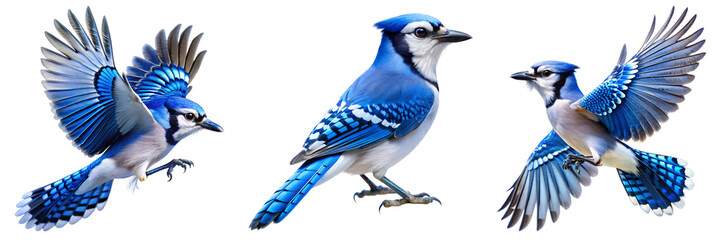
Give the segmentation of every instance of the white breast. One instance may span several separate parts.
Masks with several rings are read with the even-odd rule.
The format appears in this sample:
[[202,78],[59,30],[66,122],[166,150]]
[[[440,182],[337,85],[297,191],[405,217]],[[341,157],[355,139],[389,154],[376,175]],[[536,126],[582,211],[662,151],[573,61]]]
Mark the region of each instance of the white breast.
[[376,145],[369,148],[363,148],[343,153],[340,160],[346,161],[350,162],[350,166],[344,171],[351,174],[362,174],[372,172],[376,177],[380,177],[384,176],[387,170],[408,155],[421,141],[429,130],[437,114],[439,103],[438,91],[429,84],[434,92],[434,102],[430,111],[423,122],[417,128],[401,138],[384,141]]
[[137,172],[145,172],[149,166],[151,166],[166,156],[174,146],[167,143],[165,139],[165,129],[156,123],[154,128],[124,148],[114,156],[104,159],[100,164],[90,171],[88,179],[82,184],[76,194],[80,194],[92,189],[110,180],[117,178],[125,178],[133,175]]
[[595,161],[602,160],[601,163],[604,165],[621,169],[630,172],[635,172],[637,163],[636,156],[607,131],[607,129],[599,122],[593,120],[583,115],[571,106],[572,102],[564,99],[560,99],[547,109],[548,118],[554,129],[566,143],[580,153],[586,156],[592,156]]

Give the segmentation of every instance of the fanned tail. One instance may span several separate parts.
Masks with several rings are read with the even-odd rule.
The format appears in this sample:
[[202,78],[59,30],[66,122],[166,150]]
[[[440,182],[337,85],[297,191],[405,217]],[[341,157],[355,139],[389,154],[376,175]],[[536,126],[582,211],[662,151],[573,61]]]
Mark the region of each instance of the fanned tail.
[[250,229],[261,229],[267,226],[272,222],[279,223],[285,218],[306,195],[332,166],[336,163],[341,154],[337,154],[306,161],[277,191],[276,191],[255,216],[250,225]]
[[618,170],[621,181],[631,201],[635,205],[640,205],[645,212],[653,211],[658,216],[662,216],[664,213],[670,216],[673,212],[672,204],[681,209],[685,204],[683,200],[684,193],[684,189],[692,189],[694,184],[690,177],[694,176],[691,170],[686,168],[686,162],[680,159],[674,157],[644,152],[630,148],[635,154],[638,160],[638,173],[634,174]]
[[83,218],[87,218],[93,213],[95,209],[102,210],[109,196],[113,180],[109,181],[91,190],[84,193],[76,193],[78,189],[87,178],[90,171],[101,161],[97,161],[59,180],[42,187],[29,192],[22,196],[23,200],[16,205],[19,209],[15,215],[22,216],[19,222],[29,229],[35,227],[36,230],[42,230],[46,231],[56,227],[60,228],[66,225],[67,223],[74,224]]

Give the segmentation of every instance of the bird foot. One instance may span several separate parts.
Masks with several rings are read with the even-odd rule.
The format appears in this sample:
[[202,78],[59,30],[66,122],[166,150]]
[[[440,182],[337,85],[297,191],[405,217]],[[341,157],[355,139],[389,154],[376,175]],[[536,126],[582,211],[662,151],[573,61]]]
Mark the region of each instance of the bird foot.
[[168,169],[167,170],[166,174],[169,178],[168,182],[172,180],[173,176],[172,173],[175,167],[178,166],[183,168],[184,172],[186,171],[188,167],[191,167],[195,165],[192,161],[183,159],[174,159],[169,162],[163,165],[151,170],[147,172],[147,175],[150,175],[164,169]]
[[602,166],[601,161],[595,162],[592,157],[583,156],[583,155],[582,155],[571,154],[567,155],[562,165],[563,170],[567,170],[573,168],[579,175],[581,172],[581,168],[580,170],[581,165],[585,162],[587,162],[596,166]]
[[395,194],[396,192],[389,188],[379,185],[369,190],[363,190],[359,192],[356,192],[353,197],[354,201],[356,201],[356,197],[361,198],[365,197],[366,196],[373,196],[387,194]]
[[394,200],[384,200],[379,207],[379,212],[382,207],[388,208],[390,207],[399,206],[410,203],[411,204],[427,204],[431,203],[435,201],[442,205],[442,203],[438,198],[430,196],[430,195],[424,192],[419,194],[413,195],[407,198],[398,199]]

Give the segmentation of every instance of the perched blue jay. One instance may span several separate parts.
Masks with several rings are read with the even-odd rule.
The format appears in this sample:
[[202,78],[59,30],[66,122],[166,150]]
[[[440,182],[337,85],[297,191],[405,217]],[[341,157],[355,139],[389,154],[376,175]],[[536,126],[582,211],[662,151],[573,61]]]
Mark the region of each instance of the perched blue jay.
[[512,74],[512,78],[525,81],[542,96],[553,131],[539,145],[528,160],[526,167],[511,189],[511,193],[501,209],[508,208],[503,218],[513,215],[508,226],[512,227],[523,216],[520,229],[524,229],[530,222],[534,209],[538,207],[537,220],[537,229],[542,228],[549,210],[553,221],[557,220],[561,206],[568,208],[571,202],[569,194],[579,198],[581,191],[580,183],[590,185],[590,177],[597,174],[596,166],[604,165],[616,168],[626,192],[633,204],[638,205],[646,212],[652,211],[659,216],[673,214],[672,204],[679,208],[684,206],[684,190],[693,188],[692,173],[684,161],[675,157],[644,152],[630,147],[622,141],[644,139],[660,129],[660,123],[668,120],[668,113],[676,110],[690,89],[684,85],[690,83],[694,78],[689,72],[695,69],[705,53],[693,54],[701,48],[705,40],[695,42],[702,33],[702,28],[685,37],[695,20],[695,15],[676,32],[686,16],[687,10],[683,12],[677,21],[666,30],[673,16],[673,11],[658,32],[654,35],[655,19],[644,43],[638,52],[626,62],[626,48],[624,44],[617,66],[603,83],[586,96],[578,88],[574,72],[578,67],[572,64],[556,61],[543,61],[532,66],[530,70]]
[[61,179],[23,195],[16,216],[22,216],[20,222],[27,228],[48,230],[54,227],[62,227],[68,223],[74,224],[82,218],[88,217],[95,209],[102,210],[108,198],[114,178],[134,176],[142,182],[150,175],[167,168],[167,176],[172,180],[172,169],[177,166],[184,168],[192,165],[192,161],[177,159],[147,172],[149,167],[165,157],[180,140],[202,129],[220,132],[224,130],[219,125],[209,120],[200,105],[185,98],[190,89],[189,84],[200,67],[205,51],[195,55],[201,35],[196,36],[188,46],[191,27],[186,28],[179,37],[180,24],[174,28],[166,39],[165,32],[161,30],[156,37],[156,49],[146,44],[143,49],[144,58],[135,57],[126,77],[119,74],[114,65],[112,46],[106,19],[102,21],[102,33],[97,27],[89,7],[86,13],[87,33],[72,12],[67,13],[73,32],[56,20],[55,26],[63,41],[46,31],[46,37],[58,52],[41,47],[44,58],[42,62],[46,69],[42,70],[43,84],[56,118],[60,120],[60,126],[79,149],[89,156],[103,154],[89,165]]
[[[419,14],[406,14],[378,22],[374,25],[382,31],[381,43],[373,65],[349,87],[337,103],[313,129],[305,142],[301,151],[291,160],[291,164],[302,163],[299,169],[276,191],[255,216],[250,225],[251,230],[263,228],[274,222],[279,223],[290,213],[311,188],[324,182],[344,171],[351,174],[359,174],[371,188],[355,194],[359,197],[395,193],[400,195],[402,199],[382,201],[382,207],[400,206],[407,203],[426,204],[439,200],[424,193],[414,195],[398,186],[385,176],[387,170],[401,160],[417,146],[429,129],[436,115],[439,103],[436,66],[442,51],[451,43],[463,41],[472,38],[467,34],[447,29],[440,21],[430,16]],[[373,176],[388,187],[376,186],[366,175],[373,172]]]

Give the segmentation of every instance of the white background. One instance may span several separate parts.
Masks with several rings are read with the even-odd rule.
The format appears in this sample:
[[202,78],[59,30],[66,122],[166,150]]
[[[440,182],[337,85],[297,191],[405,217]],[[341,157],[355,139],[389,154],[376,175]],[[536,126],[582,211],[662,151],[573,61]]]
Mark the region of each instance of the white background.
[[[2,116],[2,167],[0,171],[0,235],[2,239],[193,239],[280,239],[286,237],[305,239],[439,238],[496,239],[566,239],[711,237],[717,235],[719,147],[718,79],[720,18],[715,1],[598,1],[461,2],[447,1],[364,1],[355,3],[287,1],[251,3],[196,1],[122,1],[102,2],[80,1],[12,1],[0,9],[2,55],[0,59]],[[189,97],[202,105],[210,118],[225,127],[225,133],[201,132],[181,142],[163,162],[179,156],[195,161],[196,166],[184,174],[178,170],[170,183],[163,174],[152,176],[133,193],[127,187],[128,180],[117,180],[106,208],[77,224],[43,233],[24,229],[14,214],[21,194],[70,174],[92,161],[72,146],[54,121],[41,85],[40,46],[51,47],[42,32],[54,32],[53,18],[67,24],[66,11],[71,8],[80,18],[89,4],[97,18],[108,16],[118,69],[123,71],[145,43],[152,43],[159,28],[169,30],[178,23],[194,25],[193,33],[205,32],[200,47],[209,50]],[[695,172],[696,189],[687,192],[685,209],[675,209],[673,216],[655,217],[630,204],[614,170],[605,167],[568,210],[563,210],[558,223],[547,222],[543,230],[535,232],[535,221],[526,230],[508,229],[498,210],[531,151],[550,129],[540,97],[523,83],[509,79],[510,74],[525,70],[539,60],[562,60],[581,66],[576,75],[582,90],[588,92],[608,76],[625,42],[633,54],[640,46],[655,15],[663,22],[674,4],[679,14],[688,5],[690,13],[699,15],[694,28],[706,27],[702,38],[708,41],[701,51],[709,52],[695,73],[697,80],[689,85],[693,90],[661,130],[644,143],[630,142],[635,148],[684,158]],[[351,83],[373,62],[381,34],[371,26],[377,21],[413,11],[438,17],[448,28],[471,34],[475,38],[448,47],[438,66],[442,103],[435,125],[415,151],[386,175],[411,192],[427,192],[443,200],[443,205],[410,205],[377,211],[380,202],[395,195],[351,200],[354,192],[368,188],[359,177],[343,174],[313,190],[283,222],[259,231],[249,231],[248,224],[266,200],[298,167],[287,164],[298,151],[310,130]]]

